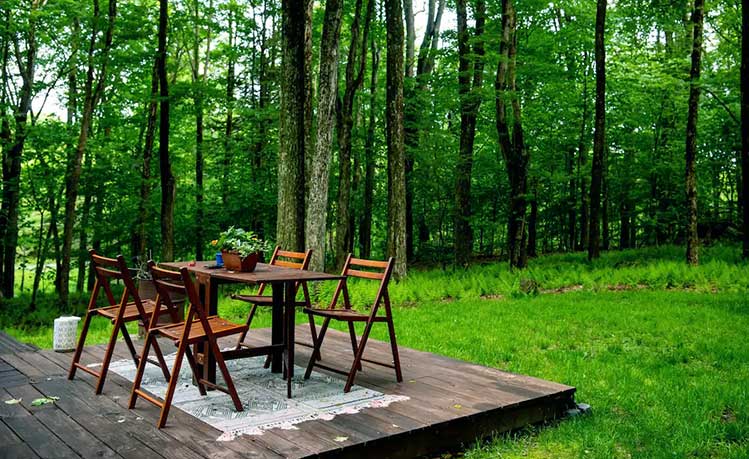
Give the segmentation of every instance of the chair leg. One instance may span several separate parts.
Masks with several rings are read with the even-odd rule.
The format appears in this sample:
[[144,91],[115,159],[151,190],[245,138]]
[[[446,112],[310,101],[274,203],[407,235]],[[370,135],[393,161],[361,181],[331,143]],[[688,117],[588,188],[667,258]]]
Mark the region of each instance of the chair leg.
[[206,390],[204,385],[201,381],[203,377],[197,365],[189,345],[186,348],[185,354],[194,376],[194,379],[197,384],[199,392],[202,396],[206,396]]
[[[357,355],[357,342],[355,330],[353,322],[348,322],[348,326],[350,338],[352,346],[352,349],[354,357]],[[357,366],[358,371],[362,371],[362,369],[361,362],[359,362],[358,368]]]
[[[155,339],[151,333],[147,333],[146,339],[137,369],[133,384],[131,391],[131,395],[128,404],[128,409],[134,409],[138,395],[136,391],[141,388],[140,387],[147,363],[148,354],[150,349],[152,339]],[[168,377],[166,381],[170,381]]]
[[360,342],[359,341],[357,352],[353,363],[346,382],[344,389],[344,393],[348,393],[350,390],[354,382],[357,370],[361,367],[361,361],[363,354],[373,323],[369,320],[367,323]]
[[240,412],[243,411],[243,407],[238,395],[234,384],[225,362],[214,338],[210,338],[208,339],[211,350],[214,352],[216,363],[222,373],[226,387],[233,402],[236,410]]
[[[311,314],[308,314],[309,323],[310,327],[311,339],[312,337],[313,350],[317,339],[317,332],[315,323],[314,318]],[[312,356],[317,362],[322,360],[319,350],[315,352],[314,351]]]
[[116,343],[117,336],[120,331],[121,321],[120,317],[114,320],[116,321],[112,329],[112,333],[109,342],[107,346],[102,364],[101,371],[95,390],[95,394],[101,394],[107,374],[108,370]]
[[[154,350],[160,367],[164,376],[167,381],[170,379],[170,374],[162,352],[158,343],[158,339],[154,338],[153,343]],[[188,349],[189,351],[189,346]]]
[[314,367],[315,361],[314,357],[315,353],[319,353],[328,327],[331,319],[326,317],[323,322],[320,332],[314,345],[315,345],[313,352],[304,375],[305,380],[310,378],[313,367]]
[[256,304],[253,304],[247,319],[246,323],[247,329],[242,332],[239,337],[237,342],[236,349],[240,349],[243,342],[249,330],[249,328],[256,312],[257,306]]
[[396,336],[393,322],[392,317],[389,316],[389,320],[387,322],[390,339],[392,355],[393,355],[393,361],[395,369],[396,377],[397,382],[402,382],[403,380],[399,358],[399,354],[396,340]]
[[130,336],[125,323],[121,323],[119,327],[122,333],[125,342],[130,352],[135,365],[137,367],[139,362],[138,359],[138,355]]
[[69,368],[68,379],[73,380],[77,369],[77,365],[80,361],[81,356],[87,334],[93,314],[89,311],[87,311],[83,324],[82,330],[78,342],[70,369]]
[[172,370],[171,375],[163,403],[159,419],[157,422],[157,428],[162,428],[166,423],[174,394],[178,381],[183,357],[185,354],[185,348],[188,346],[184,340],[180,342]]

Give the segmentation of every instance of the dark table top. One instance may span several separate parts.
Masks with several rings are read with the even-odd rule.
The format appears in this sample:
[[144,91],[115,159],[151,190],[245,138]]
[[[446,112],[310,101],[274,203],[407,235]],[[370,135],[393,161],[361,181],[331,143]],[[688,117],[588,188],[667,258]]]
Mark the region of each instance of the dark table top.
[[229,271],[225,268],[209,269],[206,267],[215,265],[215,261],[199,261],[193,266],[189,266],[189,262],[171,262],[161,263],[162,266],[174,269],[180,269],[185,266],[191,272],[197,275],[206,276],[225,281],[250,284],[267,283],[279,283],[293,281],[312,281],[337,280],[345,277],[339,274],[330,274],[322,272],[311,271],[275,266],[263,263],[258,263],[254,271],[250,272]]

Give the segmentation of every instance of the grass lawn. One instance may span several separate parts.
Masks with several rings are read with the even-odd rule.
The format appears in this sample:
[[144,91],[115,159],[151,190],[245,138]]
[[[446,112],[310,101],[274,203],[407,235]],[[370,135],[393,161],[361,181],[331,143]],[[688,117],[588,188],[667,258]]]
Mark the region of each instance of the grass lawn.
[[[534,260],[529,270],[511,274],[503,264],[480,265],[466,272],[433,270],[413,273],[408,280],[392,287],[399,344],[410,347],[576,386],[578,401],[592,405],[592,414],[499,437],[489,442],[466,445],[465,457],[474,458],[638,458],[681,458],[686,457],[749,458],[749,299],[749,268],[732,258],[736,252],[720,248],[704,251],[700,268],[684,268],[680,249],[664,248],[610,254],[592,265],[583,261],[583,255],[557,255]],[[51,347],[51,328],[8,323],[7,317],[2,327],[16,337],[43,347]],[[224,298],[219,308],[223,315],[242,321],[247,310],[243,304]],[[96,325],[90,342],[106,340],[111,329],[103,320]],[[256,326],[269,325],[269,313],[260,313]],[[385,339],[386,327],[374,327],[374,338]],[[327,285],[323,287],[321,298],[329,298]],[[36,313],[41,317],[51,313],[42,309]]]

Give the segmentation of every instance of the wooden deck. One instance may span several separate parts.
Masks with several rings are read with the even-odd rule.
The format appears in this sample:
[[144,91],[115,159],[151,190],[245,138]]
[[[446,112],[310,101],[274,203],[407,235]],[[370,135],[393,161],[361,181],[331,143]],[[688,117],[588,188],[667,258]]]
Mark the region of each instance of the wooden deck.
[[[0,332],[0,400],[23,399],[20,404],[0,403],[0,457],[15,458],[58,457],[209,458],[257,457],[262,458],[343,457],[376,458],[416,457],[460,448],[486,436],[558,417],[574,403],[575,388],[526,376],[512,374],[432,354],[401,347],[404,382],[397,385],[392,370],[366,364],[356,383],[382,392],[409,396],[411,400],[393,403],[388,408],[368,408],[357,414],[340,415],[329,421],[310,421],[297,425],[297,430],[271,430],[259,436],[242,436],[230,442],[215,442],[219,433],[216,429],[177,409],[173,409],[167,427],[161,430],[155,428],[157,409],[144,402],[134,412],[126,408],[131,383],[110,371],[102,396],[94,396],[93,378],[80,372],[72,382],[65,378],[72,355],[37,349],[17,342]],[[328,361],[351,362],[348,335],[330,330],[323,356]],[[367,348],[369,356],[384,357],[388,350],[386,343],[371,341]],[[101,362],[102,347],[96,346],[84,350],[84,362]],[[32,407],[29,402],[43,396],[58,396],[56,404]],[[297,347],[297,365],[305,365],[310,353],[309,348]],[[268,342],[270,330],[253,330],[249,336]],[[297,330],[299,340],[308,339],[308,330],[302,325]],[[127,358],[124,342],[115,358]]]

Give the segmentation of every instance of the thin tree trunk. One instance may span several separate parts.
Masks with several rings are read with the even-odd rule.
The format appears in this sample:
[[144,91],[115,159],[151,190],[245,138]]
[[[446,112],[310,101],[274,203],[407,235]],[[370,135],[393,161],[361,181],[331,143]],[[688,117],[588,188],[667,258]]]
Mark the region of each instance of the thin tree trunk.
[[170,112],[170,107],[167,72],[167,42],[168,20],[168,0],[159,0],[158,49],[157,53],[156,66],[159,83],[159,160],[161,187],[161,257],[163,261],[170,261],[174,259],[174,207],[176,187],[171,168],[171,162],[169,150]]
[[[311,269],[320,271],[324,269],[325,259],[325,241],[327,217],[329,176],[338,87],[338,61],[339,43],[343,2],[339,0],[328,0],[325,4],[325,16],[320,48],[317,121],[316,143],[310,159],[309,184],[309,192],[307,196],[305,223],[306,248],[313,250]],[[352,27],[352,37],[357,33],[356,27]],[[360,10],[360,0],[358,4]]]
[[587,176],[586,168],[587,158],[587,123],[589,107],[588,100],[588,73],[589,67],[587,50],[584,54],[583,90],[582,95],[583,102],[580,134],[578,142],[577,170],[580,189],[580,239],[576,249],[581,250],[587,249],[589,240],[589,197],[586,178]]
[[355,8],[355,16],[351,29],[351,38],[345,74],[346,85],[343,97],[339,104],[338,117],[339,173],[335,246],[336,266],[341,266],[353,242],[353,231],[351,227],[351,214],[350,210],[351,190],[351,168],[352,134],[354,123],[353,115],[355,96],[363,81],[366,64],[366,52],[368,44],[368,36],[370,24],[374,13],[374,0],[368,2],[361,39],[359,39],[360,33],[362,1],[357,0]]
[[[503,0],[502,5],[502,33],[499,52],[500,56],[495,83],[495,99],[496,125],[500,149],[504,158],[510,184],[510,205],[507,228],[509,261],[511,268],[525,268],[527,259],[524,247],[526,229],[525,225],[527,201],[526,196],[530,157],[525,145],[522,124],[520,103],[516,90],[516,56],[517,46],[516,25],[517,21],[515,8],[511,0]],[[511,111],[512,129],[510,130],[506,100],[511,100]]]
[[307,137],[305,130],[307,126],[307,105],[309,85],[305,70],[308,60],[306,56],[307,24],[309,0],[282,0],[282,65],[279,139],[277,239],[279,245],[294,250],[302,250],[304,245],[305,195],[305,156]]
[[362,212],[359,229],[359,235],[360,257],[367,258],[371,257],[372,233],[372,221],[374,189],[375,155],[376,98],[376,94],[379,62],[380,58],[380,52],[377,46],[377,42],[373,36],[371,42],[372,61],[371,66],[371,74],[369,91],[370,105],[368,125],[364,151],[365,157],[365,168],[363,202]]
[[386,138],[388,154],[388,222],[387,255],[396,258],[395,271],[396,277],[405,277],[407,272],[406,229],[406,185],[405,174],[403,81],[404,77],[403,46],[404,36],[401,0],[385,0],[387,40],[386,78],[387,82],[386,101]]
[[[481,103],[480,91],[483,84],[483,57],[484,53],[483,36],[485,17],[485,5],[483,0],[477,0],[475,7],[475,35],[472,41],[468,27],[467,0],[457,0],[458,34],[459,72],[458,78],[461,112],[461,130],[458,160],[456,168],[454,225],[455,261],[458,266],[466,267],[469,263],[473,245],[472,229],[470,224],[471,212],[471,180],[474,144],[478,111]],[[473,49],[470,48],[473,40]]]
[[687,205],[686,240],[687,245],[686,252],[686,260],[689,265],[698,265],[698,251],[699,241],[697,229],[697,189],[695,168],[696,156],[696,144],[698,113],[700,93],[700,81],[703,32],[704,0],[695,0],[693,14],[692,12],[693,37],[690,76],[690,92],[688,106],[688,112],[686,132],[686,150],[685,154],[686,164],[685,180]]
[[742,254],[745,259],[749,259],[749,205],[746,200],[749,199],[749,7],[744,3],[742,6],[742,38],[740,86],[741,90],[741,139],[742,143],[741,152],[742,178],[741,183],[741,194],[744,198],[742,207],[743,223],[743,247]]
[[116,16],[116,0],[109,0],[108,15],[108,22],[103,45],[100,68],[96,73],[94,69],[94,54],[97,47],[98,24],[100,17],[98,0],[94,0],[94,25],[89,43],[88,56],[88,67],[84,90],[84,103],[80,126],[80,132],[76,149],[72,156],[67,163],[65,193],[65,212],[62,247],[62,260],[59,297],[63,304],[69,304],[69,280],[73,233],[75,221],[75,214],[83,157],[91,130],[94,111],[102,95],[106,81],[106,76]]
[[[195,253],[196,260],[203,260],[204,218],[204,189],[203,182],[204,154],[203,150],[204,112],[204,87],[208,71],[210,51],[210,27],[207,31],[205,57],[203,75],[199,73],[200,63],[200,45],[199,8],[200,2],[196,0],[194,4],[194,35],[192,63],[192,71],[193,95],[195,108],[196,126],[196,147],[195,166],[196,188]],[[209,12],[212,8],[212,0],[207,8]]]
[[[31,106],[37,54],[36,29],[36,14],[40,5],[38,0],[32,0],[26,35],[26,48],[24,56],[16,55],[19,62],[19,71],[22,81],[22,86],[17,98],[17,104],[14,115],[15,121],[15,131],[13,141],[10,140],[9,124],[4,121],[3,132],[4,141],[3,150],[3,177],[2,200],[0,207],[0,257],[2,262],[0,266],[0,297],[12,298],[14,294],[16,252],[18,244],[18,224],[20,205],[20,185],[23,150],[28,133],[27,128],[27,119]],[[7,72],[7,52],[5,52],[3,72]],[[15,41],[15,50],[20,48]]]
[[[228,44],[231,51],[228,53],[227,72],[226,100],[227,108],[225,127],[224,144],[224,152],[222,174],[223,178],[221,182],[221,199],[222,207],[227,208],[230,179],[229,181],[231,161],[233,154],[233,134],[234,128],[233,111],[235,100],[234,92],[235,90],[235,61],[234,52],[236,28],[235,23],[235,18],[236,12],[230,8],[229,15]],[[263,48],[260,52],[264,52]]]
[[[86,263],[88,256],[87,248],[88,240],[88,230],[91,205],[93,190],[92,184],[85,183],[86,181],[84,175],[84,184],[83,193],[85,193],[82,209],[79,233],[78,267],[76,283],[76,292],[82,292],[85,284]],[[85,160],[85,166],[86,174],[90,174],[92,167],[92,152],[84,152]]]
[[606,81],[605,72],[605,54],[604,39],[606,11],[607,4],[606,0],[597,0],[597,7],[595,37],[596,90],[594,144],[591,174],[590,197],[590,219],[589,228],[588,259],[600,258],[600,223],[603,165],[605,148],[605,85]]
[[141,263],[145,260],[147,249],[146,227],[149,219],[148,205],[151,189],[151,163],[154,145],[158,95],[158,76],[155,63],[152,73],[150,99],[148,103],[147,116],[147,122],[144,145],[142,155],[142,162],[140,192],[140,196],[137,215],[135,253]]
[[528,225],[527,257],[537,257],[537,232],[538,210],[538,184],[535,179],[532,184],[533,196],[530,203],[530,212]]

